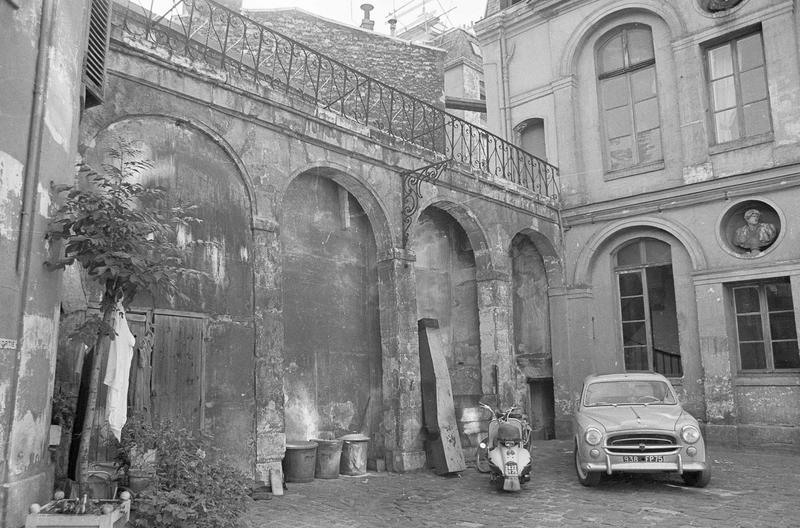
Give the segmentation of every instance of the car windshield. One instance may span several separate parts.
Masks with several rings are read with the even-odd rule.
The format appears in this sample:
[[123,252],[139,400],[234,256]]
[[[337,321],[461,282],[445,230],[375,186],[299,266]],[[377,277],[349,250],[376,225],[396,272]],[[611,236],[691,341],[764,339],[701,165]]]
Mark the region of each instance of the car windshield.
[[657,380],[616,380],[591,383],[586,388],[584,392],[584,406],[609,406],[639,404],[676,404],[674,395],[667,383]]

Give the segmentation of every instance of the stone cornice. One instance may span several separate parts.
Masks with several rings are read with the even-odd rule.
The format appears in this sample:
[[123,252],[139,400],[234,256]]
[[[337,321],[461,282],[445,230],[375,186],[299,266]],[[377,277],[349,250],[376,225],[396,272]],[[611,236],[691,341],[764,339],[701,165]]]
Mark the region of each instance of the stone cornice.
[[655,213],[670,209],[676,209],[717,200],[721,200],[745,196],[755,193],[761,194],[800,186],[800,164],[793,164],[769,169],[666,189],[577,207],[566,207],[561,211],[566,227],[590,223],[608,221],[637,215]]

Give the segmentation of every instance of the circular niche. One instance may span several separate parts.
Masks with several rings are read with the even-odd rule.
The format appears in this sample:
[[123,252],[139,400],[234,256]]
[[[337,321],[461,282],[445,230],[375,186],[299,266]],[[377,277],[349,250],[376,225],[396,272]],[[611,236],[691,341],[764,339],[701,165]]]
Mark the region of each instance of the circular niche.
[[772,205],[760,200],[745,200],[734,205],[727,210],[720,221],[720,238],[725,248],[734,255],[743,258],[755,258],[763,256],[765,252],[775,245],[782,231],[782,217]]
[[698,0],[698,3],[703,10],[710,13],[716,13],[728,10],[740,4],[743,0]]

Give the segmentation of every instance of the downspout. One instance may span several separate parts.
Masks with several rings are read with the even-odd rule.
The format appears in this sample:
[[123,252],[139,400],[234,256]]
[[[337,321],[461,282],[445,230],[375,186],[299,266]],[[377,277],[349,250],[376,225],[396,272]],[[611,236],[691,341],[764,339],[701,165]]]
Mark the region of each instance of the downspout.
[[504,125],[504,136],[507,141],[514,143],[511,114],[510,109],[510,84],[509,65],[515,50],[515,46],[508,47],[505,24],[505,14],[503,14],[500,29],[500,59],[502,94],[503,105],[501,109],[502,110]]
[[[50,63],[49,55],[54,27],[53,23],[56,0],[43,0],[33,91],[33,102],[29,130],[29,138],[26,156],[22,192],[22,203],[20,215],[15,270],[17,274],[21,274],[20,291],[18,302],[18,315],[16,353],[11,384],[11,400],[7,414],[8,418],[6,446],[6,453],[10,453],[11,430],[13,426],[16,407],[19,374],[18,370],[21,362],[23,340],[25,312],[27,308],[27,293],[30,282],[30,256],[34,232],[35,212],[38,192],[43,123],[46,103],[45,99]],[[6,464],[2,482],[7,483],[10,476],[10,465]]]

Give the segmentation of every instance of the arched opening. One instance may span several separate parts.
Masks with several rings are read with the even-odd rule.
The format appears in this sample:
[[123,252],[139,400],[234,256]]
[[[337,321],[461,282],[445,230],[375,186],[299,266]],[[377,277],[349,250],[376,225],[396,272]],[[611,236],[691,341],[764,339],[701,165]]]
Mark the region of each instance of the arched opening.
[[[93,144],[84,154],[84,160],[95,168],[108,161],[108,148],[117,148],[119,139],[132,142],[138,150],[136,156],[151,163],[152,167],[142,171],[138,177],[142,183],[159,185],[167,189],[167,208],[179,202],[196,206],[191,213],[202,221],[190,224],[177,235],[190,252],[188,266],[205,274],[180,277],[179,288],[185,297],[158,296],[154,300],[144,293],[137,296],[127,314],[128,324],[135,338],[128,395],[128,409],[155,418],[181,421],[188,428],[213,435],[215,442],[236,460],[244,471],[251,473],[255,455],[251,438],[254,427],[255,407],[253,376],[255,366],[254,347],[251,198],[238,164],[220,144],[197,127],[162,116],[134,116],[114,123],[97,134]],[[114,460],[113,446],[103,441],[108,435],[103,428],[106,386],[99,384],[96,443],[90,455],[95,461]],[[60,349],[58,383],[67,383],[80,368],[81,356]],[[100,298],[95,284],[85,284],[89,302]],[[65,328],[79,315],[66,313],[64,319]]]
[[286,434],[288,441],[339,436],[346,433],[360,432],[371,436],[369,461],[382,457],[381,419],[382,415],[382,377],[376,261],[376,243],[371,224],[361,205],[351,193],[331,179],[335,174],[316,171],[301,175],[290,184],[284,198],[281,230],[285,367],[284,385]]
[[555,421],[552,355],[550,335],[550,316],[547,271],[543,257],[529,237],[519,233],[513,238],[511,246],[513,325],[517,364],[525,375],[528,383],[530,402],[530,416],[534,439],[551,439],[555,437]]
[[524,150],[543,160],[547,160],[545,129],[544,120],[541,118],[532,118],[524,121],[515,127],[515,131],[518,137],[517,140],[518,145]]
[[480,341],[475,255],[467,233],[454,217],[440,209],[430,206],[421,213],[412,238],[412,246],[417,258],[415,266],[418,319],[435,319],[438,323],[441,345],[449,371],[456,419],[461,436],[461,447],[466,450],[477,445],[480,425],[466,410],[476,407],[482,393],[481,380]]
[[619,248],[615,255],[615,273],[618,285],[622,344],[625,371],[654,371],[669,377],[681,377],[683,372],[680,348],[676,298],[670,245],[665,242],[651,238],[638,238]]

